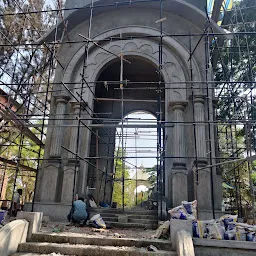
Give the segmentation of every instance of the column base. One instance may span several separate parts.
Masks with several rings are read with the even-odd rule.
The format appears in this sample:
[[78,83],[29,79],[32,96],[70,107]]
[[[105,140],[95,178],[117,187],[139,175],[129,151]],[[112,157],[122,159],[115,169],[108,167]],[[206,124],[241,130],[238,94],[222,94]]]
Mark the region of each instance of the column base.
[[188,199],[188,190],[187,173],[188,175],[187,169],[181,166],[179,167],[178,168],[177,166],[172,168],[172,199],[173,207],[175,207],[181,204],[182,201],[187,201]]
[[48,160],[44,165],[42,169],[43,171],[42,183],[40,187],[41,188],[40,195],[40,200],[45,201],[54,202],[56,198],[56,192],[58,183],[59,171],[60,165],[60,161],[55,159],[53,160]]
[[211,211],[212,209],[212,204],[211,185],[211,174],[209,169],[207,168],[208,169],[199,170],[198,173],[198,184],[196,188],[194,189],[197,189],[197,193],[198,209],[200,211]]
[[66,203],[72,202],[74,181],[75,167],[76,166],[70,166],[70,165],[64,167],[63,182],[62,187],[61,202]]
[[[34,212],[43,212],[44,217],[45,216],[49,216],[51,221],[67,221],[67,215],[69,214],[71,207],[71,203],[69,204],[60,203],[52,202],[35,202],[34,205]],[[32,203],[25,203],[24,208],[25,211],[31,211],[32,209]]]

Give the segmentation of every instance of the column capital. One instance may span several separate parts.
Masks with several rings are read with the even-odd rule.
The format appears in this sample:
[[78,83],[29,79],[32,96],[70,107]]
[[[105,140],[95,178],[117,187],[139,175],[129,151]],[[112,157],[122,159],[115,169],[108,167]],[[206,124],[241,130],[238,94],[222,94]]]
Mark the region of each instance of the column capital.
[[67,104],[70,99],[70,97],[65,95],[59,95],[55,96],[55,97],[57,105],[58,103],[62,103]]
[[173,102],[169,102],[169,105],[173,110],[178,109],[183,110],[183,112],[185,108],[188,104],[188,101],[171,101]]
[[194,98],[194,103],[200,103],[204,104],[205,102],[205,96],[203,95],[195,95]]
[[173,167],[172,169],[172,173],[173,175],[177,174],[181,174],[188,175],[188,171],[186,167]]
[[84,107],[84,109],[89,105],[87,103],[83,102],[71,101],[70,103],[74,111],[75,110],[80,109],[80,107],[82,107],[82,111]]

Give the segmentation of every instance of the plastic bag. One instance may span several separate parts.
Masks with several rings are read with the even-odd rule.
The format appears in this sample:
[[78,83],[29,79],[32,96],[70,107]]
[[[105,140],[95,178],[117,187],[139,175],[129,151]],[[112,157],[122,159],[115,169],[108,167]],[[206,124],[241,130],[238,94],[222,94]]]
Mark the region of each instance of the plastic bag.
[[90,220],[90,222],[91,222],[93,223],[95,227],[100,228],[106,228],[106,225],[100,214],[96,214],[98,215],[94,215]]
[[246,235],[246,241],[248,241],[252,242],[256,240],[255,233],[256,232],[248,232]]
[[170,214],[172,219],[180,219],[187,220],[187,216],[185,208],[184,209],[183,205],[179,205],[181,206],[178,206],[168,211]]
[[230,222],[237,222],[237,217],[239,216],[235,215],[225,215],[223,216],[219,219],[223,224],[226,230],[228,229],[228,226]]
[[208,231],[209,229],[208,237],[206,238],[210,239],[214,239],[221,240],[224,238],[225,231],[225,228],[219,223],[209,223],[208,226]]
[[214,224],[215,222],[214,220],[211,220],[207,221],[194,221],[192,224],[193,236],[199,238],[208,238],[209,232],[209,226],[210,224]]
[[191,219],[193,220],[197,219],[197,200],[195,200],[191,202],[183,201],[182,200],[182,204],[187,213],[187,219]]
[[232,230],[228,231],[225,231],[224,238],[226,240],[235,240],[236,230]]
[[244,229],[238,229],[235,234],[235,240],[240,241],[246,241],[247,233]]

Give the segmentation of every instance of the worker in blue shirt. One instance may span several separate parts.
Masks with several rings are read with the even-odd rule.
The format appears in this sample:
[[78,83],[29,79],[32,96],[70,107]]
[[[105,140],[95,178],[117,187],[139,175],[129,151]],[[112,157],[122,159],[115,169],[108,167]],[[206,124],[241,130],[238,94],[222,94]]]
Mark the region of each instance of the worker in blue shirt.
[[79,223],[83,222],[84,226],[85,225],[87,221],[89,216],[88,216],[86,203],[84,202],[84,198],[81,197],[77,199],[79,200],[74,201],[69,215],[68,216],[68,220],[73,223]]

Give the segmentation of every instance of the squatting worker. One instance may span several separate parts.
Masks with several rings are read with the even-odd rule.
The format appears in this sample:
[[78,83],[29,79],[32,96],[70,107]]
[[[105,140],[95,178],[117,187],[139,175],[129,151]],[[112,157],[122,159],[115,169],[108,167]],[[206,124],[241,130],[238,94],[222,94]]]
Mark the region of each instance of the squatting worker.
[[70,222],[77,223],[83,222],[84,226],[85,225],[88,218],[88,216],[86,204],[84,201],[84,198],[81,197],[77,199],[79,200],[74,201],[69,216],[68,214],[68,219]]

